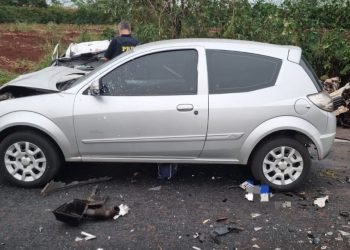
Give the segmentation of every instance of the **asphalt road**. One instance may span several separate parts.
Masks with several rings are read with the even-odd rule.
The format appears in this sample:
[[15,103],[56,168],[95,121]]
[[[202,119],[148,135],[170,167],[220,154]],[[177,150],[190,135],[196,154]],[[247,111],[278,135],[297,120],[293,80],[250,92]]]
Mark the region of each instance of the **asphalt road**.
[[[70,164],[66,166],[58,179],[63,181],[82,180],[93,177],[112,176],[113,180],[99,184],[102,195],[109,195],[107,206],[126,204],[131,208],[129,214],[116,220],[98,221],[85,221],[78,227],[72,227],[55,220],[51,211],[60,205],[76,198],[85,199],[90,193],[94,184],[69,189],[54,193],[46,197],[40,196],[40,189],[23,189],[10,186],[0,179],[0,249],[166,249],[226,249],[256,249],[257,245],[261,249],[350,249],[350,237],[341,236],[338,230],[350,232],[350,218],[339,216],[340,211],[350,212],[350,183],[345,182],[346,176],[350,176],[350,143],[336,142],[331,153],[327,159],[320,162],[315,160],[308,183],[297,192],[305,192],[305,201],[301,195],[277,193],[266,203],[247,201],[244,197],[245,192],[235,186],[252,177],[246,167],[238,166],[214,165],[181,165],[177,175],[171,181],[161,181],[156,179],[157,171],[155,165],[128,164]],[[214,242],[210,236],[211,230],[229,224],[242,227],[244,231],[230,233],[218,238],[219,242]],[[316,208],[313,204],[314,199],[329,194],[329,201],[324,208]],[[89,241],[74,242],[82,230],[98,237]],[[291,208],[275,208],[278,201],[291,201]],[[162,185],[160,191],[152,191],[148,188]],[[196,233],[203,235],[202,242],[193,237]],[[250,213],[258,213],[262,215],[253,219]],[[216,222],[221,217],[227,217],[226,221]],[[309,238],[307,234],[314,236],[314,240]]]

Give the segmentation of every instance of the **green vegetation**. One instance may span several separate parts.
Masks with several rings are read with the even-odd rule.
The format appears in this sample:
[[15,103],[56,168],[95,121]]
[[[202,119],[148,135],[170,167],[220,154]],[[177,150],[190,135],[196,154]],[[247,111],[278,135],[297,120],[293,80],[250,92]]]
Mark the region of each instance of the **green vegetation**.
[[[42,8],[34,7],[0,6],[0,23],[20,22],[17,28],[21,30],[28,30],[27,23],[49,23],[52,27],[56,24],[63,23],[86,24],[115,24],[124,18],[132,23],[135,36],[143,43],[163,39],[193,37],[212,37],[250,40],[280,44],[296,45],[302,47],[305,56],[313,65],[319,76],[332,76],[337,75],[344,76],[350,76],[350,19],[348,15],[350,11],[350,0],[286,0],[280,5],[276,5],[260,0],[251,5],[248,0],[137,0],[133,1],[125,0],[72,0],[79,8],[64,8],[58,4]],[[114,29],[106,28],[99,36],[83,29],[77,41],[84,41],[109,38],[114,35]]]
[[17,76],[16,74],[1,70],[0,71],[0,86],[8,82],[13,79]]

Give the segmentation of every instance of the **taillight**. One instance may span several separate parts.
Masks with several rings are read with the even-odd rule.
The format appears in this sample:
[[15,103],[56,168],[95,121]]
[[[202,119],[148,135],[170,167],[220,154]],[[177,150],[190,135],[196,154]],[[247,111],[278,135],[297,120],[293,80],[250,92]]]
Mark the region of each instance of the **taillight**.
[[333,111],[333,103],[332,99],[329,94],[325,91],[320,92],[315,94],[308,95],[309,100],[321,109],[326,111],[331,112]]

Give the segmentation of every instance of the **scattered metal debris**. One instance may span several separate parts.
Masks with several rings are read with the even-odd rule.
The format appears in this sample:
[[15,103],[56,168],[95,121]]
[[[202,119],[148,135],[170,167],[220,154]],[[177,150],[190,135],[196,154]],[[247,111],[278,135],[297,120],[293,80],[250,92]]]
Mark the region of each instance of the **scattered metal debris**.
[[214,243],[218,244],[220,243],[218,237],[225,235],[229,233],[238,233],[244,230],[242,229],[244,228],[239,227],[235,225],[226,225],[224,226],[215,228],[212,232],[211,230],[210,237],[213,239]]
[[325,207],[326,202],[328,201],[329,197],[327,194],[326,196],[318,198],[317,197],[314,201],[314,205],[319,206],[317,207],[321,208]]
[[94,178],[83,181],[74,181],[70,183],[67,184],[63,182],[58,181],[58,182],[53,181],[53,180],[46,184],[44,188],[41,190],[41,194],[42,196],[46,196],[54,192],[73,187],[80,186],[88,184],[97,183],[111,180],[113,178],[111,177],[102,177],[100,178]]
[[157,186],[155,187],[150,188],[147,190],[154,191],[160,191],[162,187],[163,186]]
[[81,235],[85,237],[84,238],[80,237],[76,237],[75,240],[75,242],[83,241],[83,240],[87,241],[89,240],[96,239],[96,236],[85,232],[83,231],[82,230]]
[[117,213],[118,215],[120,210],[118,206],[116,206],[112,208],[93,208],[87,209],[84,213],[84,215],[91,218],[100,219],[110,219],[117,215]]

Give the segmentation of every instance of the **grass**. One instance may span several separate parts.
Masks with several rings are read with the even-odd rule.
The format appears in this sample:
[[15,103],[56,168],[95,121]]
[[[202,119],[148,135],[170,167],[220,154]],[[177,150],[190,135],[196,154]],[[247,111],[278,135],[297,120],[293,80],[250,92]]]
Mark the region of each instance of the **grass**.
[[0,70],[0,86],[8,82],[17,77],[17,74],[2,70]]

